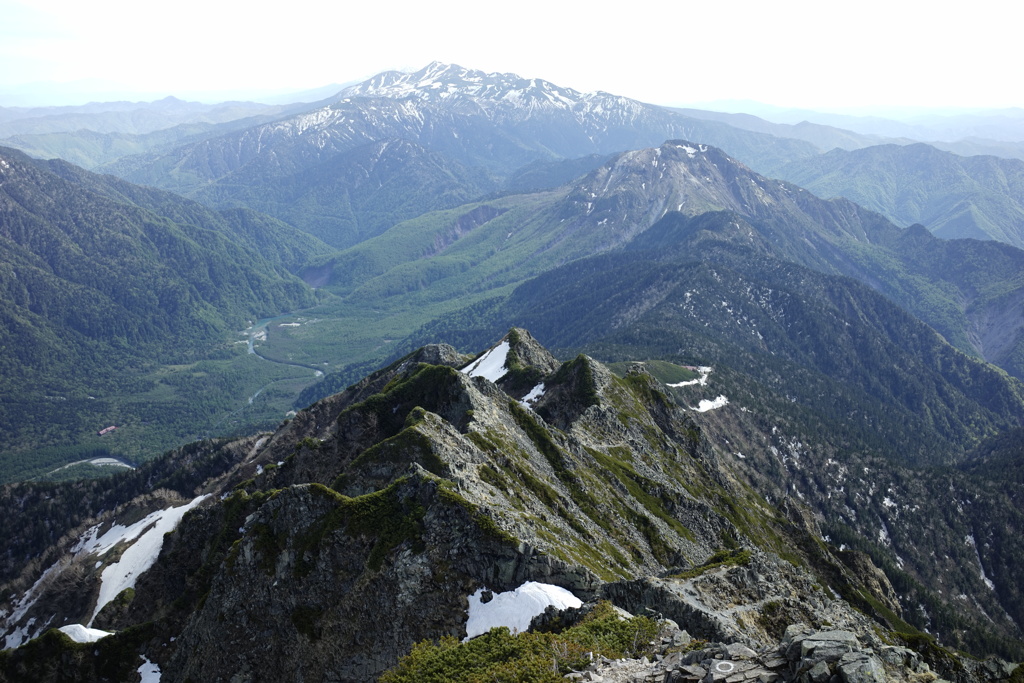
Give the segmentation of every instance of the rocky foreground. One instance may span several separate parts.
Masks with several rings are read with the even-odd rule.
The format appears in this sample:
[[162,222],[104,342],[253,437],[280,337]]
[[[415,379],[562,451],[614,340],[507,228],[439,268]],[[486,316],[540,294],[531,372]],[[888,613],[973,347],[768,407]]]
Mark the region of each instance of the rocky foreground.
[[[835,678],[846,683],[883,683],[887,681],[904,681],[916,683],[939,680],[938,676],[916,651],[900,646],[882,645],[878,650],[864,645],[853,632],[842,630],[815,630],[801,623],[789,626],[781,643],[776,647],[756,651],[740,643],[709,643],[695,641],[673,621],[665,621],[654,659],[599,659],[582,671],[565,675],[570,680],[622,683],[776,683],[787,681],[807,681],[811,683],[827,683]],[[992,674],[1009,676],[1010,672],[998,665],[993,665]]]

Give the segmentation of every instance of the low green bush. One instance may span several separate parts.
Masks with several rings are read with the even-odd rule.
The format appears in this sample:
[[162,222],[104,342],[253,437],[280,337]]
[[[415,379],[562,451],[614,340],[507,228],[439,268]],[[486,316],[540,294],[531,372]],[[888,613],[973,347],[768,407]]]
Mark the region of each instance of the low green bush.
[[656,635],[658,626],[654,620],[644,617],[622,619],[608,602],[602,602],[577,625],[558,633],[512,633],[504,626],[466,642],[451,636],[444,637],[437,643],[426,641],[414,645],[413,650],[380,678],[381,683],[554,683],[562,681],[565,673],[585,667],[590,661],[589,653],[610,658],[637,657],[648,653],[649,643]]

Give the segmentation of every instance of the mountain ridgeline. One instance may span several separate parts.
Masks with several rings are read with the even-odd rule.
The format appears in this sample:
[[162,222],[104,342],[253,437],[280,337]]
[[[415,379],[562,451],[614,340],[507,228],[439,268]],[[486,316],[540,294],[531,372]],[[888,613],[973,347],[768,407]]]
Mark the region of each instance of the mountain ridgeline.
[[97,102],[80,106],[23,108],[15,107],[0,107],[0,145],[14,148],[40,159],[58,158],[91,170],[129,155],[164,153],[180,146],[232,131],[237,131],[309,109],[312,104],[269,105],[247,102],[229,102],[210,104],[183,101],[173,96],[154,102]]
[[[861,429],[861,448],[873,443],[906,461],[935,464],[947,462],[986,435],[1012,428],[1021,423],[1024,396],[1019,382],[953,348],[927,326],[877,292],[849,277],[827,275],[769,256],[764,248],[749,245],[753,229],[733,213],[716,213],[690,219],[672,213],[632,242],[627,249],[573,262],[520,285],[508,298],[477,306],[439,321],[417,337],[423,339],[451,334],[467,346],[492,336],[507,320],[529,327],[559,348],[586,350],[607,359],[667,358],[694,363],[726,364],[816,410],[819,420],[828,415],[837,434]],[[935,432],[941,440],[921,439],[928,432]],[[868,412],[852,422],[849,415]]]
[[[759,664],[789,680],[816,662],[773,660],[788,624],[849,631],[853,650],[877,663],[880,675],[908,681],[910,656],[951,680],[1001,680],[1010,668],[955,656],[917,631],[921,624],[951,643],[1018,656],[1013,623],[1000,614],[995,624],[969,612],[955,617],[932,605],[923,616],[902,608],[896,592],[863,551],[842,550],[823,542],[813,509],[786,497],[775,506],[753,488],[759,467],[749,467],[722,440],[721,409],[732,424],[750,414],[737,406],[692,411],[672,399],[671,390],[637,364],[619,376],[585,355],[560,364],[524,330],[515,329],[475,361],[444,345],[426,347],[300,413],[274,434],[172,454],[193,474],[168,483],[159,498],[149,494],[129,500],[133,487],[116,478],[74,499],[94,516],[75,528],[69,520],[48,530],[59,538],[33,570],[20,574],[8,563],[4,593],[20,596],[7,606],[7,643],[15,645],[47,628],[82,623],[116,633],[82,649],[56,630],[0,657],[0,671],[10,679],[77,680],[136,669],[142,661],[157,665],[164,680],[226,680],[232,677],[351,681],[375,679],[421,639],[465,635],[467,599],[479,588],[506,592],[530,580],[563,587],[585,600],[603,598],[638,614],[646,608],[671,618],[693,638],[743,644]],[[106,586],[137,542],[115,523],[161,509],[164,515],[190,501],[191,510],[157,548],[152,568],[116,597]],[[38,483],[9,490],[5,512],[22,516],[15,501],[39,498]],[[54,510],[77,485],[48,489],[48,505]],[[104,488],[118,486],[124,503],[113,511]],[[257,649],[250,642],[269,630],[275,635]],[[778,457],[750,448],[746,458]],[[47,581],[33,583],[48,561]],[[824,665],[839,672],[838,656]],[[918,584],[922,599],[935,596]]]
[[921,143],[910,145],[878,145],[855,151],[835,150],[817,157],[792,162],[776,170],[776,175],[796,183],[820,196],[843,196],[867,208],[881,213],[900,225],[924,224],[939,237],[994,240],[1020,247],[1024,246],[1024,235],[1021,231],[1024,215],[1024,161],[1017,159],[1003,159],[992,156],[959,156]]
[[[495,198],[401,223],[374,239],[323,259],[315,272],[325,288],[350,301],[371,302],[380,309],[448,302],[430,334],[409,339],[406,350],[428,339],[456,339],[483,321],[451,313],[450,302],[473,295],[477,299],[508,297],[510,289],[565,263],[617,249],[657,251],[656,258],[633,257],[638,278],[668,260],[734,263],[744,259],[761,269],[760,259],[796,264],[823,274],[843,276],[860,281],[926,323],[962,352],[991,361],[1018,378],[1022,377],[1024,252],[1001,243],[938,239],[919,226],[904,230],[844,199],[823,200],[798,187],[758,175],[716,148],[675,140],[656,148],[623,153],[580,179],[556,191]],[[623,297],[647,298],[652,306],[658,297],[625,281],[617,292],[604,286],[609,280],[596,285],[609,298],[594,305],[609,305]],[[578,320],[586,321],[590,307],[576,307],[555,318],[562,329],[552,332],[557,346]],[[301,399],[307,402],[342,388],[354,377],[339,376],[307,391]],[[485,335],[472,339],[476,345],[517,319],[498,317]],[[892,344],[904,343],[894,334]]]
[[[581,93],[537,79],[524,79],[512,74],[490,74],[437,63],[413,74],[388,73],[342,91],[334,102],[301,114],[210,139],[156,156],[125,157],[104,169],[126,179],[177,191],[222,207],[246,204],[299,226],[334,246],[349,246],[374,233],[372,222],[384,216],[399,218],[459,204],[470,189],[489,191],[524,166],[540,161],[552,162],[656,145],[670,138],[698,139],[732,149],[738,157],[756,166],[759,161],[801,158],[815,154],[814,146],[685,116],[671,110],[604,93]],[[373,147],[391,140],[404,140],[405,154],[415,153],[421,161],[400,166],[381,164],[353,185],[339,182],[349,175],[362,172]],[[404,196],[398,197],[387,188],[404,181]],[[375,199],[373,217],[363,209],[366,199]],[[397,145],[387,151],[390,156],[401,152]]]

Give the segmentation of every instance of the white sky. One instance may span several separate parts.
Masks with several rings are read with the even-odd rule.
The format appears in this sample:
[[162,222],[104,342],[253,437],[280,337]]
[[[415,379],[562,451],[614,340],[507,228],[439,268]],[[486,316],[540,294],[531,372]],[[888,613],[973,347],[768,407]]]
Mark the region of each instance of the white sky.
[[171,94],[190,99],[222,99],[210,91],[239,95],[301,90],[362,79],[389,68],[421,68],[434,59],[486,71],[509,71],[584,91],[603,90],[653,103],[682,104],[745,98],[783,106],[830,108],[874,105],[1024,107],[1024,90],[1013,86],[1019,36],[1005,5],[986,0],[955,6],[916,0],[861,0],[852,4],[819,0],[628,2],[615,5],[553,0],[498,4],[462,1],[351,3],[269,3],[235,0],[181,0],[147,3],[136,0],[0,0],[0,106],[15,104],[41,82],[60,82],[66,103],[79,103],[119,91],[139,93],[137,99],[153,99]]

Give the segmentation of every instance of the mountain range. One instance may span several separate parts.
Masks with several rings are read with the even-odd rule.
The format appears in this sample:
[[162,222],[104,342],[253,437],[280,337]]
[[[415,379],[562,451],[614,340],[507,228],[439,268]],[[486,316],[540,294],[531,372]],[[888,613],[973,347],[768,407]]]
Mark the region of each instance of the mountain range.
[[19,135],[70,132],[85,130],[101,133],[144,134],[188,123],[222,123],[259,115],[268,115],[287,111],[287,107],[274,107],[248,102],[229,102],[210,105],[184,101],[174,97],[168,97],[151,103],[131,102],[92,103],[81,106],[43,107],[0,107],[0,136],[5,138]]
[[[801,188],[758,175],[718,150],[699,143],[673,141],[656,148],[623,153],[579,180],[554,191],[498,198],[401,223],[378,237],[315,263],[319,284],[343,297],[400,309],[413,299],[420,305],[452,300],[456,295],[502,290],[564,262],[621,247],[670,212],[693,216],[722,211],[732,212],[747,228],[730,238],[761,252],[826,273],[846,275],[870,285],[929,324],[963,352],[988,359],[1020,378],[1020,292],[1024,262],[1020,250],[993,242],[939,239],[920,228],[904,230],[846,200],[822,200]],[[417,286],[412,292],[403,284],[413,280]]]
[[[151,184],[209,201],[216,206],[234,205],[250,194],[261,194],[278,204],[291,202],[288,198],[279,198],[281,184],[302,186],[311,179],[303,170],[368,143],[401,138],[439,155],[450,163],[475,170],[480,182],[500,183],[501,179],[531,162],[563,160],[654,145],[671,138],[701,139],[730,148],[742,159],[754,165],[760,160],[790,160],[814,154],[813,146],[688,117],[670,110],[603,93],[584,94],[535,79],[530,81],[510,74],[491,74],[435,63],[414,74],[387,73],[341,92],[333,103],[292,117],[213,138],[160,155],[125,158],[103,169],[134,182]],[[308,221],[294,223],[333,244],[347,246],[357,241],[342,229],[326,235],[318,217],[346,214],[345,194],[313,200]],[[316,183],[331,179],[342,168],[325,166]],[[279,209],[268,203],[263,207],[286,221]]]
[[867,208],[881,213],[900,225],[924,224],[936,235],[948,239],[962,237],[999,241],[1019,247],[1024,246],[1022,234],[1021,178],[1024,173],[1024,162],[1016,159],[1002,159],[991,156],[959,156],[919,143],[905,146],[882,145],[846,152],[837,149],[813,159],[791,163],[778,170],[778,176],[796,183],[821,196],[843,196]]
[[[617,606],[635,635],[603,654],[628,669],[657,654],[660,680],[725,680],[715,660],[763,680],[1007,680],[1023,671],[999,659],[1024,659],[1019,437],[1024,427],[1024,254],[1018,246],[1015,160],[954,156],[923,144],[897,144],[825,126],[768,124],[748,117],[671,110],[604,93],[581,93],[547,82],[435,63],[415,73],[383,73],[320,103],[195,127],[144,133],[134,155],[111,154],[94,170],[0,148],[0,286],[5,482],[44,475],[68,483],[11,483],[0,489],[0,508],[12,524],[0,573],[5,643],[0,675],[11,680],[132,680],[150,666],[172,681],[248,678],[323,680],[415,680],[435,665],[444,681],[459,667],[540,639],[556,649],[501,664],[522,677],[536,665],[556,678],[589,665],[568,655]],[[563,596],[523,637],[497,631],[462,647],[448,636],[473,635],[474,609],[515,590]],[[112,461],[121,471],[101,479],[77,480],[82,464]]]
[[802,125],[807,123],[834,128],[850,133],[893,141],[898,139],[920,141],[960,155],[991,154],[1007,158],[1020,158],[1020,142],[1024,112],[1019,108],[989,109],[955,108],[940,109],[924,108],[891,108],[886,111],[866,108],[858,112],[832,113],[801,109],[786,109],[749,101],[720,102],[710,115],[719,118],[732,116],[721,112],[744,111],[746,117],[757,118],[784,125]]

